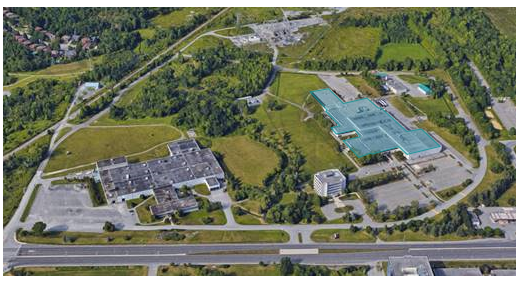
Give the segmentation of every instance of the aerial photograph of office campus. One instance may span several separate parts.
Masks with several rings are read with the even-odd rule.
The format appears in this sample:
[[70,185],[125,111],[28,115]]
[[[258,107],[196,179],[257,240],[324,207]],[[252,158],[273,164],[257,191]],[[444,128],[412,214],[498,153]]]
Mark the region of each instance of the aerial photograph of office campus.
[[516,276],[516,8],[222,7],[109,8],[3,7],[3,276],[487,276]]

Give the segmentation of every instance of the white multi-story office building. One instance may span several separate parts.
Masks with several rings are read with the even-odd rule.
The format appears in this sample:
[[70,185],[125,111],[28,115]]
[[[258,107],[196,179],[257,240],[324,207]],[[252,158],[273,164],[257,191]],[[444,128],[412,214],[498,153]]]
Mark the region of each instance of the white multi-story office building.
[[314,189],[318,195],[326,197],[331,196],[331,197],[336,196],[342,194],[346,187],[346,177],[337,169],[332,169],[319,172],[314,175]]

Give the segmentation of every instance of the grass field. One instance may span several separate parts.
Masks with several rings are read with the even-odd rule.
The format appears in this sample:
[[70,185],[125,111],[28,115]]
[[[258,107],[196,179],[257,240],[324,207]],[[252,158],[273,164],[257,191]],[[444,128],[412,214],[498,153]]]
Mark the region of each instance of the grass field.
[[151,212],[150,210],[150,206],[158,204],[157,203],[154,197],[149,197],[149,198],[142,202],[139,206],[135,208],[136,214],[138,215],[139,221],[140,223],[145,224],[149,224],[158,221],[155,217]]
[[249,34],[253,33],[253,30],[249,27],[245,26],[241,26],[241,27],[228,29],[217,31],[215,32],[218,34],[226,36],[235,36]]
[[148,270],[147,266],[62,266],[58,267],[24,267],[16,268],[6,273],[8,275],[38,276],[145,276],[148,274]]
[[173,11],[167,14],[157,16],[152,19],[153,24],[160,27],[165,28],[176,26],[180,26],[184,24],[190,20],[195,14],[205,14],[209,13],[211,8],[195,7],[185,7],[187,8],[182,8],[178,10]]
[[[20,235],[17,237],[19,241],[30,243],[55,244],[94,245],[142,244],[202,244],[206,243],[211,244],[238,243],[281,243],[289,241],[289,236],[286,232],[278,230],[232,231],[210,230],[177,230],[177,232],[187,236],[182,240],[177,241],[171,240],[166,240],[161,237],[161,232],[169,232],[167,231],[153,230],[155,231],[118,231],[107,233],[79,232],[57,232],[41,237],[29,235],[25,236]],[[71,243],[64,243],[63,238],[64,235],[76,239]],[[108,240],[109,236],[112,240]]]
[[291,101],[300,105],[305,104],[307,108],[316,113],[314,118],[303,121],[306,115],[304,111],[292,105],[287,104],[281,111],[269,111],[265,104],[258,108],[254,115],[258,120],[265,124],[268,131],[275,130],[282,134],[284,130],[291,134],[292,142],[296,145],[300,147],[306,158],[306,162],[304,168],[307,172],[312,173],[322,170],[336,167],[340,167],[345,165],[354,169],[354,165],[338,150],[338,144],[329,134],[330,128],[321,124],[319,120],[321,109],[318,103],[312,97],[309,93],[310,91],[325,88],[325,85],[317,76],[309,75],[282,73],[280,77],[276,80],[270,89],[271,92],[281,98]]
[[390,235],[382,231],[378,236],[380,240],[385,241],[391,242],[414,241],[457,241],[475,239],[475,238],[470,236],[462,237],[452,234],[437,237],[426,234],[420,231],[416,232],[410,230],[406,230],[403,232],[395,231]]
[[361,76],[357,75],[354,75],[350,76],[346,76],[346,79],[363,94],[370,97],[379,97],[381,96],[379,92],[367,83],[367,81]]
[[131,87],[125,94],[121,96],[121,98],[117,103],[118,106],[126,106],[130,105],[138,94],[142,92],[142,90],[145,86],[148,81],[148,79],[143,79]]
[[[264,266],[259,265],[243,264],[236,264],[232,265],[225,265],[227,266],[219,265],[215,266],[213,265],[204,267],[224,272],[228,276],[281,276],[280,271],[278,266],[272,264]],[[198,267],[194,266],[180,265],[178,266],[161,266],[158,270],[158,275],[163,276],[200,276],[199,272]]]
[[226,46],[232,46],[232,42],[230,40],[221,38],[214,36],[203,36],[197,40],[184,51],[184,54],[191,54],[202,49],[204,49],[219,46],[219,44],[222,44]]
[[427,120],[417,123],[418,126],[428,132],[433,131],[460,153],[469,161],[473,164],[474,167],[478,167],[479,165],[478,161],[472,158],[468,150],[462,142],[460,137],[456,135],[451,133],[448,129],[439,127]]
[[89,59],[86,59],[79,61],[66,64],[59,64],[53,65],[39,71],[27,72],[10,73],[9,75],[17,78],[17,80],[14,84],[8,85],[3,87],[4,90],[11,90],[17,87],[22,87],[38,79],[43,78],[52,78],[60,80],[64,80],[76,78],[82,73],[92,69],[94,63],[100,61],[101,57],[100,56]]
[[[440,112],[446,114],[457,114],[457,111],[453,103],[447,98],[438,99],[434,99],[429,97],[424,98],[416,97],[403,97],[404,100],[412,104],[424,114],[428,116],[435,112]],[[413,106],[412,110],[415,110]]]
[[411,110],[409,105],[407,105],[401,96],[391,96],[388,101],[398,110],[405,116],[411,118],[415,116],[415,112]]
[[389,43],[382,46],[381,49],[381,55],[376,62],[380,65],[392,60],[399,62],[402,62],[408,57],[414,60],[420,60],[428,58],[432,60],[432,56],[419,44],[395,43]]
[[236,213],[233,213],[234,218],[237,223],[245,225],[256,225],[263,224],[260,218],[252,214],[248,213],[249,212],[243,209],[245,212],[245,213],[241,215],[237,215]]
[[[199,210],[191,212],[179,218],[179,224],[186,225],[205,225],[203,219],[207,217],[211,218],[213,221],[207,225],[224,225],[227,221],[223,210],[221,209],[210,212],[203,209],[199,209]],[[200,201],[208,202],[208,200],[203,197]]]
[[457,186],[452,187],[436,192],[437,197],[438,196],[445,201],[449,200],[451,198],[460,192],[465,188],[461,185],[457,185]]
[[109,118],[109,113],[103,115],[97,120],[93,122],[92,126],[112,126],[135,125],[159,125],[157,124],[171,125],[173,116],[159,117],[161,118],[148,117],[140,119],[135,119],[117,120]]
[[339,60],[348,57],[360,57],[375,58],[380,42],[380,34],[381,30],[377,28],[339,27],[330,28],[321,41],[317,43],[303,59],[310,59],[325,60],[323,59]]
[[516,9],[507,7],[496,7],[494,8],[490,7],[488,8],[483,8],[485,13],[500,32],[505,35],[511,38],[516,39]]
[[[372,235],[367,233],[364,231],[353,232],[348,229],[321,229],[314,231],[311,235],[311,239],[315,242],[375,242],[376,238]],[[338,239],[334,239],[332,235],[336,233],[340,234]]]
[[516,199],[516,184],[514,183],[498,200],[499,207],[500,206],[513,206],[507,201],[512,198],[515,199]]
[[92,163],[98,160],[141,152],[161,143],[180,138],[181,134],[176,129],[166,126],[151,126],[149,127],[122,127],[100,128],[87,128],[81,129],[62,142],[53,153],[44,171],[47,172],[70,168],[81,165]]
[[409,83],[414,84],[418,83],[427,84],[429,83],[429,79],[426,77],[415,75],[398,75],[399,78]]
[[304,33],[304,38],[297,44],[277,48],[279,49],[278,63],[285,66],[291,66],[291,63],[295,62],[302,59],[306,55],[310,52],[313,47],[319,42],[331,27],[327,25],[323,26],[316,26],[304,27],[298,31]]
[[251,139],[246,136],[232,136],[217,138],[212,140],[212,150],[223,154],[225,164],[230,169],[233,174],[241,179],[245,183],[253,185],[262,185],[262,182],[266,175],[272,171],[277,167],[279,161],[277,156],[274,151],[260,143]]
[[229,10],[227,14],[233,15],[235,20],[239,16],[239,23],[242,25],[252,23],[260,23],[272,20],[276,20],[279,21],[283,20],[283,17],[281,9],[277,7],[235,7]]
[[40,189],[42,185],[41,184],[37,184],[34,188],[31,194],[27,204],[24,208],[23,213],[20,219],[21,222],[25,222],[25,221],[29,215],[33,204]]

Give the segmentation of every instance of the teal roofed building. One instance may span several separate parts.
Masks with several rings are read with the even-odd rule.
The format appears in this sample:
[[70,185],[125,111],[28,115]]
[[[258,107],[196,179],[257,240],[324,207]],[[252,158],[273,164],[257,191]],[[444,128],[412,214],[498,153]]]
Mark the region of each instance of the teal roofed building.
[[371,100],[367,98],[346,102],[342,101],[336,94],[329,89],[324,89],[310,92],[320,104],[331,119],[336,125],[331,128],[332,132],[338,137],[352,137],[342,141],[357,157],[361,157],[371,154],[376,154],[387,151],[400,150],[408,159],[412,159],[440,152],[442,148],[428,133],[421,129],[409,130],[405,128],[393,117],[383,109],[375,105]]
[[432,90],[427,86],[423,84],[418,84],[418,88],[422,93],[426,95],[430,95],[432,94]]

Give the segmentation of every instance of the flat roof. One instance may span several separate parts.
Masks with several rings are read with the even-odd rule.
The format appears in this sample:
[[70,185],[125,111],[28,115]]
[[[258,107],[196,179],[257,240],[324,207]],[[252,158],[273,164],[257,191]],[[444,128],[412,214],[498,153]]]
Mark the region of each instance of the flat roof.
[[337,183],[345,180],[346,179],[344,175],[337,169],[329,169],[331,170],[326,170],[318,172],[315,174],[318,179],[323,183]]
[[388,270],[388,274],[391,276],[433,276],[433,272],[430,266],[429,259],[425,256],[411,256],[407,255],[402,257],[389,257]]
[[322,105],[326,112],[336,124],[332,129],[333,133],[338,135],[351,132],[356,132],[358,137],[347,139],[343,141],[357,157],[362,157],[366,155],[378,153],[395,149],[399,149],[408,155],[431,149],[440,147],[440,145],[428,134],[422,129],[407,130],[387,112],[381,108],[376,106],[370,99],[365,98],[347,102],[342,101],[335,93],[328,88],[310,92],[314,98]]

